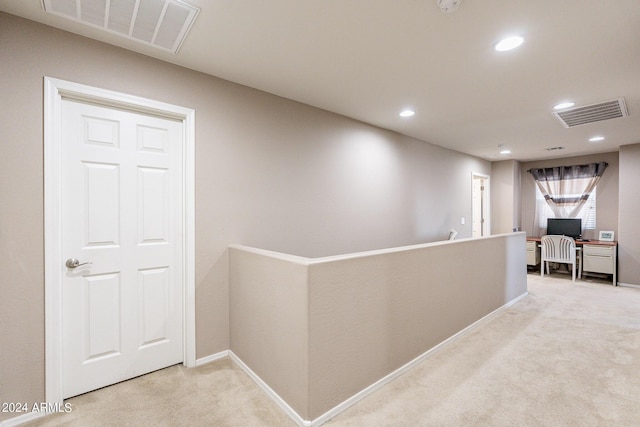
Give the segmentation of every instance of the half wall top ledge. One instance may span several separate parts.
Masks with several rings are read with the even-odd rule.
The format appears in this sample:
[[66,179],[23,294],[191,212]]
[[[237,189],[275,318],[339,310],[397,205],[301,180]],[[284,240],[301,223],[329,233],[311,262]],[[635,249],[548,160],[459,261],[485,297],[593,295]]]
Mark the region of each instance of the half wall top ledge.
[[230,246],[230,315],[231,351],[241,360],[285,402],[293,419],[300,423],[317,425],[353,403],[356,395],[377,382],[384,381],[443,342],[499,309],[527,294],[525,259],[525,233],[520,232],[479,238],[440,242],[313,259],[236,245]]

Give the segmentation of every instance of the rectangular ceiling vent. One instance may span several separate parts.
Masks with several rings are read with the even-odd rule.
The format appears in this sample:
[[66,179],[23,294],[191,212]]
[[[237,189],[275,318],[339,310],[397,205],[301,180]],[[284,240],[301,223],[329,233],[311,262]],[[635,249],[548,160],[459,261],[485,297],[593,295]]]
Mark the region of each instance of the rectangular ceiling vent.
[[563,127],[567,128],[609,119],[619,118],[628,116],[628,114],[624,98],[614,100],[592,105],[577,107],[553,113],[554,116],[559,120]]
[[77,22],[102,29],[109,32],[171,52],[177,53],[200,10],[179,0],[42,0],[43,8],[47,12],[70,19]]

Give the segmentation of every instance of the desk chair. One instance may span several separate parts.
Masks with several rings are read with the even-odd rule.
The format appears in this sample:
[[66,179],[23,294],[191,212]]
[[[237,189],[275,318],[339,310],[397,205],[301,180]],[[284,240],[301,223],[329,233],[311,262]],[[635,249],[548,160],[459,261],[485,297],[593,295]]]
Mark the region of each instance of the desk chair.
[[[571,265],[572,273],[572,281],[575,281],[576,275],[576,267],[577,263],[576,254],[576,245],[574,239],[570,237],[559,235],[546,235],[541,237],[541,276],[544,276],[545,264],[547,270],[547,274],[550,274],[549,266],[549,262],[560,263]],[[581,270],[578,270],[579,279],[581,275]]]

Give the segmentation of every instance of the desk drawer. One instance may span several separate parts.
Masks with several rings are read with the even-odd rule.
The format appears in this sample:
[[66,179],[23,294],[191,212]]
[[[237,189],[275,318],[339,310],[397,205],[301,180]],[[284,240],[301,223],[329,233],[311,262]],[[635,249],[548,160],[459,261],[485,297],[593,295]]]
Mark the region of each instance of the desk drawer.
[[596,272],[609,274],[613,274],[614,272],[613,258],[609,256],[587,255],[585,254],[583,262],[583,271],[592,272]]
[[527,265],[536,267],[540,262],[540,251],[538,247],[538,242],[532,241],[526,241],[526,255]]
[[592,245],[585,244],[583,247],[584,255],[586,256],[590,255],[599,256],[612,257],[615,248],[614,246]]
[[536,251],[531,251],[527,250],[526,255],[527,265],[532,266],[536,266],[541,263],[540,262],[540,253]]
[[585,244],[583,247],[583,271],[590,272],[596,272],[608,274],[614,274],[615,266],[615,246],[591,245]]

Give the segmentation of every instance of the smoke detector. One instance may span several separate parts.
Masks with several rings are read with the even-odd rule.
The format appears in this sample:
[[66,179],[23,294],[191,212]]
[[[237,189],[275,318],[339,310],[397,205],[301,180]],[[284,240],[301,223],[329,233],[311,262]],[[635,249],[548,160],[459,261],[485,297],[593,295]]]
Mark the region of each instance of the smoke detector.
[[441,10],[446,13],[449,13],[454,11],[457,10],[462,3],[463,0],[436,0],[436,3]]

